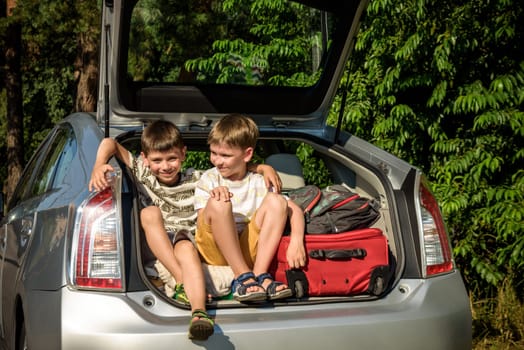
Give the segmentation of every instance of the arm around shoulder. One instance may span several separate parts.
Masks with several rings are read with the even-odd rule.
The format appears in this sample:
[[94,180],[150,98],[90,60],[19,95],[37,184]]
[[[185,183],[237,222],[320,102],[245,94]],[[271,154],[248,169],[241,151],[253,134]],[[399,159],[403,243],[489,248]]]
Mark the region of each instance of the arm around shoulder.
[[278,174],[274,168],[270,165],[266,164],[254,164],[250,163],[248,166],[248,170],[262,175],[264,176],[264,180],[267,188],[273,190],[271,192],[280,193],[282,188],[282,183],[280,178]]

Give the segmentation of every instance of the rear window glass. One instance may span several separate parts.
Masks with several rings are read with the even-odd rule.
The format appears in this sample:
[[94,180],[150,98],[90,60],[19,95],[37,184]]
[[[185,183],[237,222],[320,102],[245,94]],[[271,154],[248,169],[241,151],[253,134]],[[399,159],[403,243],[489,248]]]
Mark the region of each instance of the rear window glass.
[[227,84],[261,86],[307,87],[316,84],[322,72],[322,64],[330,44],[334,25],[332,16],[328,13],[296,3],[287,1],[241,1],[229,0],[184,2],[161,0],[139,0],[132,9],[127,52],[127,77],[134,82],[216,85]]

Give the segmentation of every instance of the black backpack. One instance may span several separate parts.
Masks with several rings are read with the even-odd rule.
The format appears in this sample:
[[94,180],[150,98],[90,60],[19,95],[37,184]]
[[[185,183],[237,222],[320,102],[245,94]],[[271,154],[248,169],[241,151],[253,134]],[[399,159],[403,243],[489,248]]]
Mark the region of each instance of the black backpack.
[[309,185],[288,192],[288,197],[303,209],[305,217],[307,234],[318,234],[339,233],[361,228],[369,227],[378,220],[380,215],[377,202],[361,196],[342,185],[334,185],[328,186],[322,189],[314,185]]

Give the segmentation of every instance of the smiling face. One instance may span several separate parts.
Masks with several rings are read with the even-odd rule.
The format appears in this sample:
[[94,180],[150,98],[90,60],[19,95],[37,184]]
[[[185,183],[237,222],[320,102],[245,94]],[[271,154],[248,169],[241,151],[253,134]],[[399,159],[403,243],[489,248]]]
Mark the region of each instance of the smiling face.
[[151,151],[146,155],[143,153],[141,154],[144,160],[145,166],[149,167],[152,173],[159,181],[161,183],[168,186],[173,186],[178,182],[179,174],[186,155],[186,147],[181,148],[175,147],[170,150],[164,152],[156,151]]
[[247,169],[247,164],[251,159],[253,155],[253,148],[249,147],[245,149],[223,143],[217,144],[210,144],[210,161],[217,169],[223,177],[233,181],[241,180],[246,175]]

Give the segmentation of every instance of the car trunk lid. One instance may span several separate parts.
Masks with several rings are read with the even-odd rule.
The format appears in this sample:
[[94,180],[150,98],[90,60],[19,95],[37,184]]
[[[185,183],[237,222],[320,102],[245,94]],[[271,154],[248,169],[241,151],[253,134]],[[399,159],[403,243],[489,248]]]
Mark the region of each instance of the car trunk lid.
[[[104,6],[100,84],[100,91],[97,117],[99,122],[108,125],[124,125],[146,123],[152,119],[169,119],[180,127],[209,126],[213,120],[225,114],[234,112],[247,114],[253,117],[260,128],[323,128],[348,57],[351,51],[359,22],[367,1],[329,1],[301,0],[283,2],[278,5],[255,8],[256,2],[247,1],[236,9],[227,9],[226,2],[218,1],[218,9],[192,9],[195,14],[183,13],[166,2],[106,1]],[[200,16],[207,23],[198,25],[194,16]],[[230,18],[231,13],[243,18],[236,20]],[[187,30],[180,29],[180,24],[187,26]],[[200,28],[204,34],[196,32]]]

